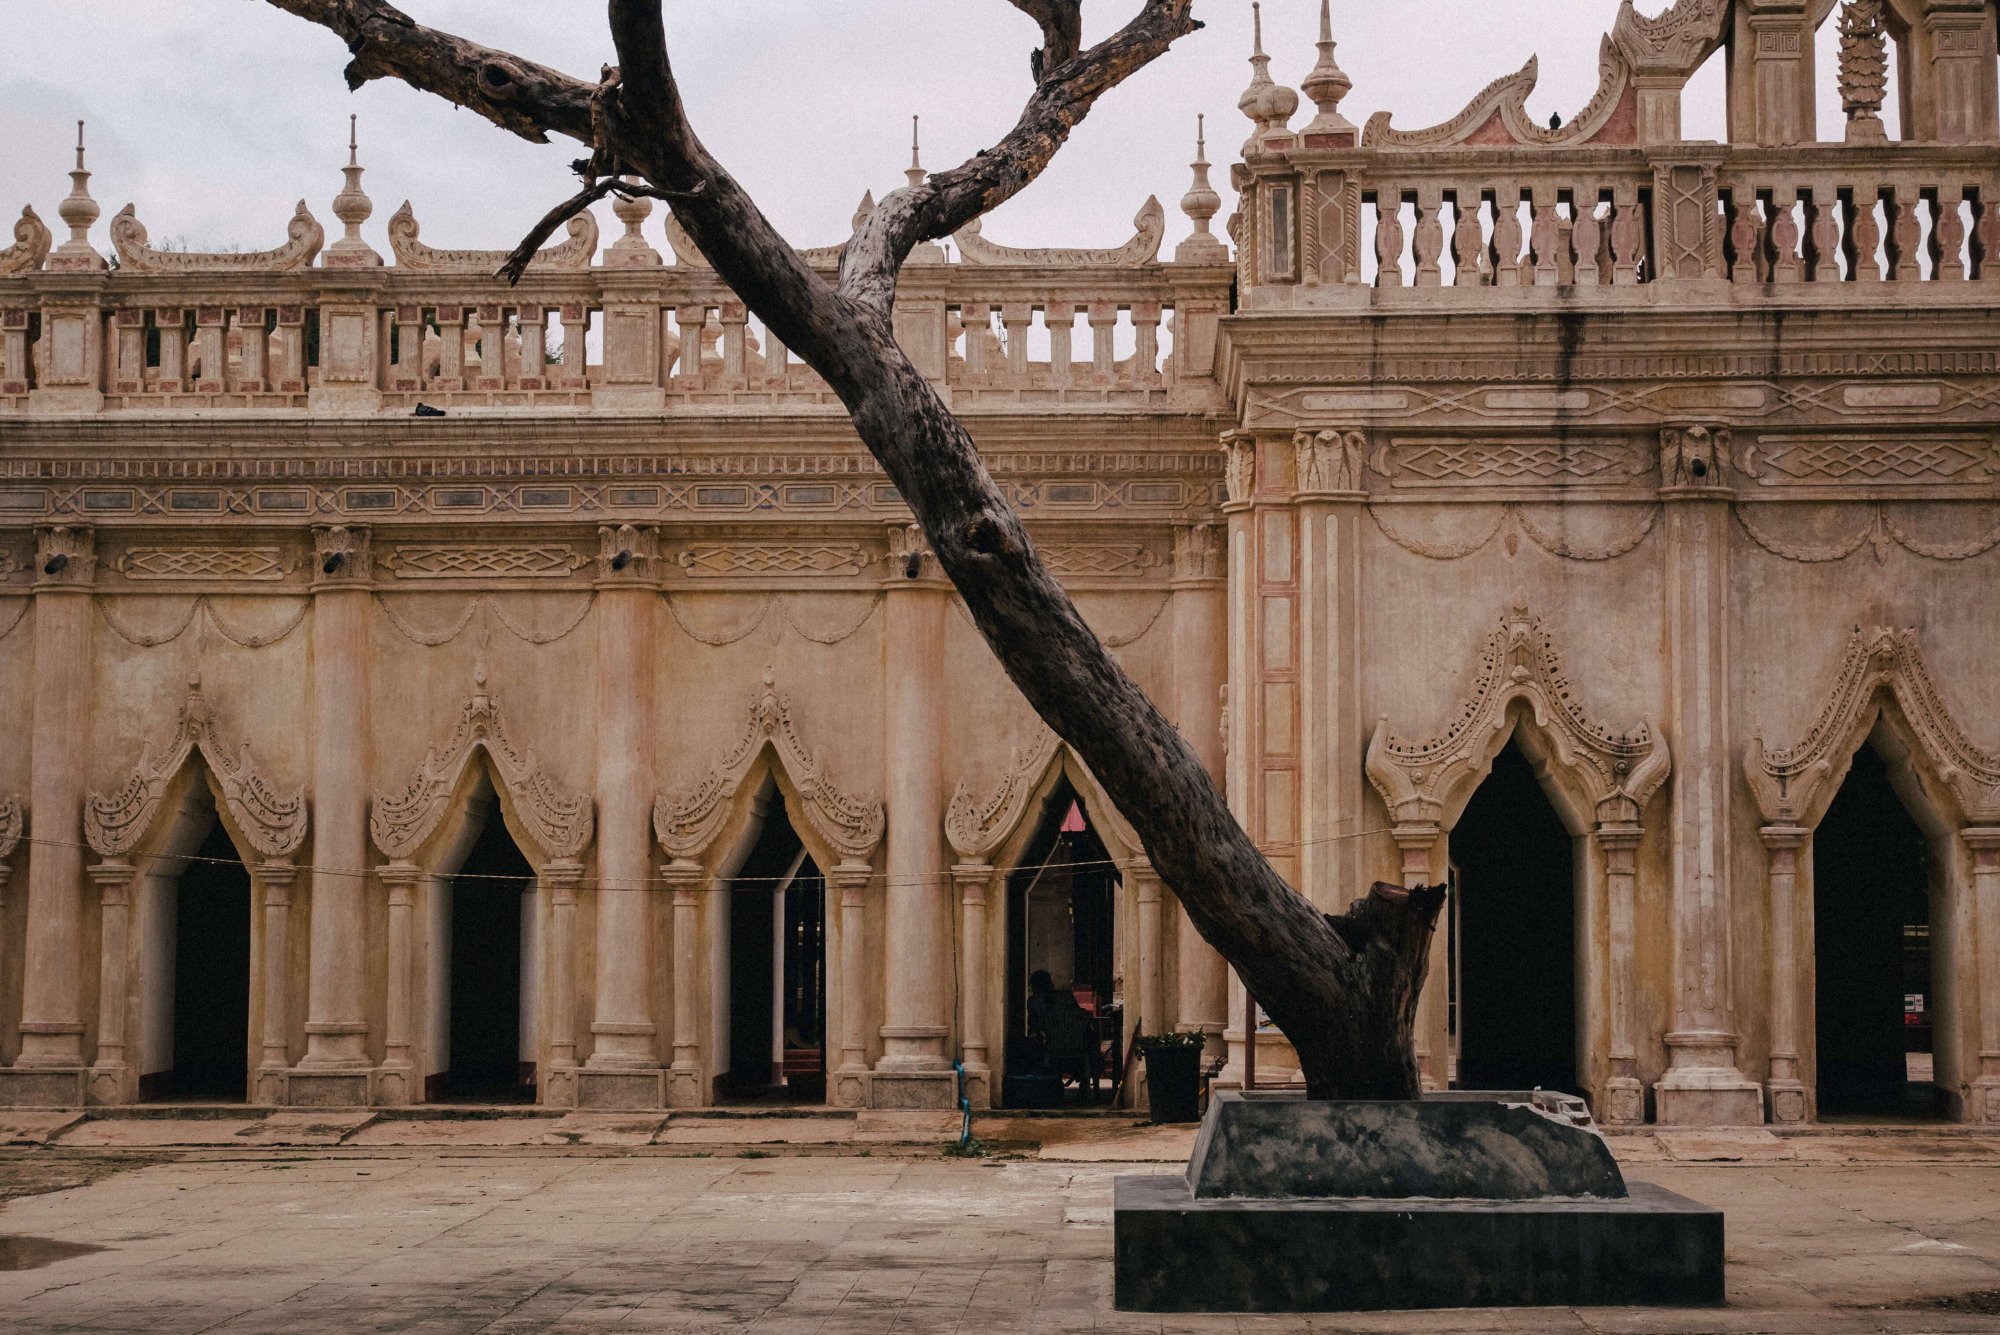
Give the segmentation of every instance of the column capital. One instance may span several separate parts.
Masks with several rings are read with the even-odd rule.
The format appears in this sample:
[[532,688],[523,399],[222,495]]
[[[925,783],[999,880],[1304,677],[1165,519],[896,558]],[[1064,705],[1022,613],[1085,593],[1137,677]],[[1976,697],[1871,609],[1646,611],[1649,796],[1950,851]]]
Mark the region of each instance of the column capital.
[[95,530],[89,525],[48,525],[35,528],[35,556],[33,572],[36,590],[67,589],[86,589],[92,584],[96,563]]
[[287,907],[291,902],[291,894],[299,868],[289,860],[274,859],[258,863],[254,868],[254,881],[261,888],[263,904],[267,907]]
[[89,878],[97,885],[101,903],[107,905],[124,905],[129,903],[131,884],[136,873],[136,867],[121,858],[109,858],[89,866],[88,871]]
[[1643,826],[1635,822],[1608,821],[1597,824],[1594,832],[1601,845],[1608,850],[1629,851],[1636,849],[1643,837]]
[[1811,830],[1805,827],[1788,824],[1775,824],[1760,827],[1758,832],[1759,838],[1767,850],[1773,851],[1795,849],[1801,846],[1811,835]]
[[1248,509],[1254,500],[1256,491],[1258,442],[1255,433],[1240,429],[1232,429],[1222,433],[1219,444],[1225,458],[1225,481],[1227,495],[1222,507],[1225,513],[1237,513]]
[[920,525],[914,522],[895,521],[885,526],[887,549],[883,589],[890,591],[898,590],[942,592],[950,589],[927,537]]
[[997,870],[988,862],[954,863],[949,871],[960,892],[963,902],[969,904],[985,902],[985,891],[990,885]]
[[1960,836],[1975,854],[1979,855],[1982,863],[2000,855],[2000,826],[1969,826],[1961,829]]
[[1365,431],[1330,429],[1300,430],[1293,435],[1295,458],[1294,487],[1299,502],[1353,502],[1366,500],[1363,478],[1368,437]]
[[325,588],[364,586],[372,574],[371,549],[371,531],[366,525],[313,525],[314,568],[311,574],[311,587],[316,591]]
[[1226,559],[1219,525],[1212,521],[1174,525],[1172,532],[1172,588],[1220,588],[1226,584]]
[[843,862],[826,871],[826,877],[830,887],[843,892],[859,892],[874,875],[874,869],[866,863]]
[[600,548],[597,558],[597,582],[600,588],[644,587],[656,581],[659,562],[659,529],[658,525],[608,524],[599,527]]

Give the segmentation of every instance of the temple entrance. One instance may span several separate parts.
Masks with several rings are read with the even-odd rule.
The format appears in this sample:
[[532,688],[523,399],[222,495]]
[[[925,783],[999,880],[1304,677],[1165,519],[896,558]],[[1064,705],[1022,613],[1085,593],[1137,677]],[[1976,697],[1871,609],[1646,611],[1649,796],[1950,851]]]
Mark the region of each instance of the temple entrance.
[[1871,743],[1863,745],[1813,838],[1817,1091],[1818,1114],[1936,1115],[1942,1111],[1940,1091],[1933,1082],[1929,844],[1892,785],[1888,768]]
[[1114,954],[1118,872],[1072,786],[1064,779],[1047,800],[1040,827],[1008,881],[1008,953],[1006,1039],[1002,1105],[1014,1108],[1049,1108],[1077,1102],[1095,1102],[1115,1087],[1121,1063],[1121,1011]]
[[1576,951],[1574,850],[1571,836],[1543,790],[1533,766],[1514,740],[1507,742],[1449,835],[1454,879],[1448,923],[1449,994],[1448,1013],[1457,1088],[1515,1090],[1543,1088],[1581,1094],[1577,1065]]
[[433,998],[433,1045],[425,1096],[432,1101],[491,1102],[534,1102],[536,1091],[533,1031],[531,927],[535,873],[506,828],[496,801],[489,799],[477,836],[447,884],[433,891],[432,948],[434,952],[433,987],[443,981],[443,996]]
[[159,872],[141,912],[141,977],[153,980],[146,1035],[141,1038],[141,1098],[240,1102],[247,1099],[252,901],[250,877],[226,831],[212,809],[206,812],[207,827],[192,855],[162,860],[165,866],[180,863],[178,874]]
[[733,879],[728,902],[728,1061],[720,1092],[729,1098],[821,1102],[825,1101],[826,931],[824,878],[789,821],[781,796],[774,793],[759,837]]

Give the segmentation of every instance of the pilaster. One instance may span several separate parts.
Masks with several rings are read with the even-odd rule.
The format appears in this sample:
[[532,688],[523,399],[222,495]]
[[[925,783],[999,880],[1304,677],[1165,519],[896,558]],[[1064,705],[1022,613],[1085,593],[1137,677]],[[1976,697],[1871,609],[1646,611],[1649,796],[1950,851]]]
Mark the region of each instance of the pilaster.
[[[1297,752],[1301,765],[1298,804],[1298,886],[1322,913],[1337,913],[1365,892],[1368,880],[1364,872],[1365,760],[1366,731],[1361,705],[1361,528],[1367,496],[1361,487],[1367,437],[1360,430],[1301,430],[1293,437],[1295,510],[1297,529]],[[1267,724],[1267,751],[1274,744],[1274,720]]]
[[82,938],[84,757],[88,750],[87,665],[91,660],[91,589],[96,562],[94,534],[88,527],[54,526],[37,529],[34,574],[33,712],[29,802],[39,842],[29,865],[20,1051],[13,1067],[0,1073],[0,1102],[17,1106],[81,1106],[85,1097],[81,973]]
[[839,1107],[868,1107],[872,1075],[867,1062],[865,1038],[868,988],[864,890],[873,873],[865,863],[842,863],[827,871],[828,890],[837,898],[839,917],[839,1003],[835,1017],[840,1038],[840,1059],[830,1088],[830,1102]]
[[699,979],[701,967],[699,900],[703,869],[687,859],[677,859],[660,867],[660,877],[671,895],[673,966],[672,1062],[666,1073],[666,1103],[677,1108],[699,1106],[706,1102],[699,1033]]
[[[1413,1039],[1421,1086],[1425,1090],[1441,1090],[1449,1086],[1449,1034],[1447,1022],[1449,951],[1446,931],[1435,931],[1432,939],[1424,984],[1420,992]],[[1433,869],[1441,840],[1441,829],[1434,821],[1398,823],[1392,831],[1401,855],[1401,883],[1407,890],[1437,883]]]
[[883,1048],[870,1096],[876,1107],[943,1108],[955,1105],[955,1080],[948,1055],[951,883],[946,873],[942,828],[945,800],[939,740],[943,734],[943,643],[950,591],[918,529],[913,525],[891,529],[890,568],[885,584],[885,760],[887,768],[886,909]]
[[1594,839],[1604,858],[1608,907],[1608,949],[1609,1073],[1599,1105],[1599,1120],[1608,1125],[1638,1125],[1645,1121],[1645,1091],[1640,1077],[1634,1032],[1636,928],[1636,857],[1643,831],[1637,823],[1603,822],[1597,826]]
[[1973,892],[1978,948],[1979,1073],[1975,1085],[1977,1093],[1975,1117],[1988,1124],[2000,1124],[2000,827],[1979,826],[1963,828],[1961,836],[1973,854]]
[[[1228,595],[1223,529],[1207,522],[1175,527],[1170,605],[1174,635],[1172,716],[1183,737],[1217,779],[1225,780],[1224,712],[1222,702],[1228,670]],[[1176,974],[1173,1011],[1176,1030],[1207,1034],[1204,1065],[1218,1065],[1224,1058],[1228,968],[1220,955],[1201,936],[1184,910],[1174,916]],[[1152,1028],[1164,1028],[1146,1016]]]
[[1689,426],[1662,430],[1666,549],[1666,614],[1670,732],[1677,748],[1670,813],[1674,999],[1672,1027],[1666,1036],[1671,1066],[1656,1087],[1656,1114],[1662,1125],[1751,1125],[1763,1122],[1762,1088],[1739,1070],[1733,1017],[1729,845],[1733,783],[1728,712],[1730,651],[1728,543],[1731,495],[1724,481],[1728,435],[1724,428]]
[[1810,836],[1809,830],[1793,825],[1765,825],[1758,830],[1765,858],[1770,947],[1769,1010],[1771,1052],[1767,1086],[1770,1120],[1775,1123],[1799,1123],[1807,1120],[1808,1094],[1799,1076],[1799,998],[1796,884],[1798,851]]
[[985,1032],[988,955],[988,919],[990,898],[999,896],[1005,885],[992,866],[983,862],[956,864],[950,869],[959,894],[961,927],[959,959],[960,1001],[959,1026],[962,1064],[965,1070],[968,1096],[974,1107],[992,1107],[989,1043]]
[[100,914],[99,1017],[95,1058],[89,1074],[88,1097],[92,1104],[112,1105],[132,1102],[136,1093],[133,1072],[126,1055],[126,1036],[130,1005],[130,894],[136,868],[121,858],[111,858],[90,867],[89,874],[98,889]]
[[287,1072],[291,1064],[289,1039],[290,935],[289,930],[297,868],[290,860],[274,859],[259,863],[254,870],[254,883],[261,900],[263,918],[261,965],[262,1026],[259,1061],[251,1079],[251,1101],[267,1106],[286,1103]]
[[371,1066],[364,1003],[368,845],[367,834],[369,737],[360,722],[368,718],[372,562],[369,531],[360,527],[318,526],[313,529],[315,562],[311,632],[310,693],[314,821],[309,984],[306,1052],[287,1080],[288,1102],[314,1106],[360,1105],[370,1102]]
[[548,1029],[545,1047],[547,1058],[541,1074],[541,1102],[549,1107],[573,1107],[577,1105],[576,970],[576,940],[575,917],[577,889],[584,870],[582,862],[566,859],[552,860],[542,869],[538,881],[549,897],[549,942],[545,970],[547,991],[544,1006]]
[[413,1000],[416,966],[413,921],[417,887],[424,874],[411,862],[399,860],[377,869],[376,876],[386,892],[388,961],[385,1027],[385,1056],[377,1077],[375,1101],[389,1106],[416,1102],[422,1096],[422,1082],[415,1069]]

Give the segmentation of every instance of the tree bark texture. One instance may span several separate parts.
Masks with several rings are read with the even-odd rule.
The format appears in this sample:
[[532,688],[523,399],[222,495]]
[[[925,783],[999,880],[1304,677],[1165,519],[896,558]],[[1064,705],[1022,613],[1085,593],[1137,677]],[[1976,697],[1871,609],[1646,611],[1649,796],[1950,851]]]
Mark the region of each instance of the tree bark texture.
[[[1097,639],[1036,552],[1023,523],[988,475],[971,436],[895,341],[890,318],[900,268],[917,243],[947,236],[1017,193],[1037,177],[1098,98],[1197,28],[1189,0],[1144,0],[1132,21],[1092,48],[1081,48],[1081,0],[1010,0],[1040,26],[1043,44],[1030,62],[1035,84],[1017,124],[992,148],[885,198],[846,244],[836,284],[811,269],[694,134],[672,73],[660,0],[609,0],[609,21],[619,60],[595,85],[422,26],[380,0],[269,0],[335,31],[350,44],[349,84],[390,76],[449,99],[531,139],[559,133],[591,147],[576,210],[598,197],[604,176],[637,175],[672,211],[719,275],[782,342],[817,371],[847,407],[859,437],[899,489],[987,643],[1030,705],[1074,749],[1139,836],[1154,869],[1296,1047],[1311,1097],[1410,1098],[1419,1092],[1411,1031],[1442,892],[1379,884],[1342,916],[1325,918],[1280,877],[1237,821],[1201,759]],[[565,215],[559,206],[537,228],[545,236]]]

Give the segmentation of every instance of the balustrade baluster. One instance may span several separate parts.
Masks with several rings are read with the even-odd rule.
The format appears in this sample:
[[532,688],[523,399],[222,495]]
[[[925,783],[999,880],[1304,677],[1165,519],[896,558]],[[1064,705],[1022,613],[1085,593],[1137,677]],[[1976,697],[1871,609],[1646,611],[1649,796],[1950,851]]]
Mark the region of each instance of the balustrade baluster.
[[114,310],[112,323],[116,339],[112,384],[113,392],[126,395],[143,393],[145,389],[146,357],[146,311],[130,307]]
[[789,388],[789,353],[786,345],[766,325],[762,332],[764,348],[763,354],[764,364],[763,369],[764,381],[768,386],[779,389]]
[[1613,259],[1612,280],[1615,285],[1630,285],[1640,282],[1644,239],[1644,219],[1635,185],[1614,186],[1610,232],[1610,242]]
[[587,337],[589,318],[589,308],[575,302],[562,306],[560,316],[563,332],[561,389],[570,390],[588,389],[588,354]]
[[1983,186],[1974,206],[1973,255],[1975,276],[1982,282],[2000,284],[2000,191],[1996,191],[1994,197],[1988,198]]
[[1028,336],[1033,317],[1033,306],[1027,301],[1006,302],[1000,309],[1006,340],[1006,358],[1008,379],[1015,385],[1026,385],[1028,373]]
[[1049,335],[1051,362],[1051,384],[1058,389],[1067,387],[1074,382],[1073,338],[1076,309],[1073,304],[1062,302],[1049,302],[1044,307],[1043,321]]
[[28,334],[29,312],[24,308],[0,309],[0,395],[19,395],[28,393],[30,387]]
[[187,388],[185,313],[179,308],[160,308],[153,312],[160,356],[153,390],[159,393],[183,393]]
[[960,321],[964,339],[963,363],[965,379],[969,383],[980,383],[989,372],[987,352],[990,339],[990,308],[982,303],[965,303],[960,308]]
[[1376,234],[1377,286],[1387,289],[1404,287],[1402,264],[1405,239],[1400,213],[1402,197],[1400,188],[1390,185],[1378,186],[1376,194],[1377,224]]
[[675,387],[686,391],[693,391],[702,387],[705,375],[704,335],[708,312],[707,305],[688,305],[674,307],[675,320],[678,328],[679,346]]
[[1821,179],[1811,186],[1807,208],[1807,237],[1810,248],[1809,279],[1815,283],[1841,282],[1839,256],[1841,247],[1840,202],[1834,185]]
[[1959,187],[1943,184],[1933,200],[1933,224],[1931,240],[1934,279],[1943,282],[1963,282],[1966,277],[1966,266],[1963,254],[1966,233],[1962,211],[1963,196]]
[[1578,190],[1572,202],[1573,220],[1570,233],[1574,257],[1573,283],[1580,286],[1599,286],[1608,283],[1604,267],[1603,248],[1608,241],[1597,215],[1599,200],[1596,190]]
[[1441,281],[1440,259],[1444,241],[1441,224],[1442,198],[1441,187],[1433,183],[1423,183],[1415,193],[1415,232],[1413,242],[1415,265],[1415,285],[1419,287],[1438,287]]
[[196,307],[194,314],[195,331],[192,342],[188,369],[194,392],[205,394],[218,394],[225,391],[227,382],[224,336],[226,324],[226,310],[219,306]]
[[1523,273],[1524,285],[1552,286],[1561,283],[1561,268],[1558,257],[1562,249],[1559,218],[1553,189],[1543,186],[1534,189],[1531,219],[1532,267]]
[[1130,314],[1135,333],[1134,382],[1142,386],[1152,386],[1161,383],[1158,335],[1162,316],[1162,307],[1160,302],[1140,302],[1130,307]]
[[498,305],[482,304],[478,309],[480,370],[474,387],[482,391],[495,391],[506,388],[504,351],[505,347],[506,315],[505,308]]
[[422,306],[414,304],[400,304],[394,311],[396,332],[390,375],[390,388],[397,392],[409,393],[422,390],[425,365],[424,346],[425,325]]
[[1888,240],[1891,280],[1898,282],[1916,282],[1922,279],[1920,252],[1922,248],[1922,228],[1918,213],[1922,202],[1919,192],[1913,184],[1905,180],[1892,183],[1887,207],[1889,219]]
[[1095,385],[1104,386],[1112,384],[1115,377],[1115,332],[1119,308],[1111,302],[1093,302],[1088,304],[1087,315],[1091,329],[1093,360],[1092,378]]
[[438,337],[438,371],[431,387],[442,392],[455,392],[465,389],[465,330],[466,312],[464,307],[440,305],[435,308]]
[[1518,186],[1509,184],[1499,188],[1495,195],[1495,226],[1493,239],[1494,255],[1494,284],[1500,287],[1514,287],[1521,283],[1521,260],[1524,238],[1519,216],[1523,191]]
[[1454,192],[1455,224],[1452,235],[1452,253],[1455,265],[1454,286],[1463,287],[1479,286],[1490,282],[1490,263],[1480,217],[1482,198],[1477,188],[1461,187]]
[[1850,229],[1853,269],[1857,282],[1879,282],[1884,276],[1878,255],[1883,241],[1883,228],[1876,212],[1880,201],[1880,187],[1870,182],[1854,190]]
[[740,388],[747,385],[746,341],[745,336],[748,318],[747,308],[740,302],[727,301],[720,305],[718,314],[721,330],[722,375],[728,388]]
[[1730,279],[1736,284],[1745,286],[1758,284],[1764,277],[1763,263],[1764,225],[1760,202],[1748,190],[1729,196]]
[[1802,278],[1802,265],[1799,253],[1799,229],[1794,213],[1797,191],[1780,186],[1772,192],[1771,204],[1770,241],[1772,257],[1771,280],[1775,283],[1796,283]]
[[525,391],[538,391],[547,387],[546,358],[546,309],[539,305],[524,305],[518,308],[517,317],[520,353],[517,387]]

